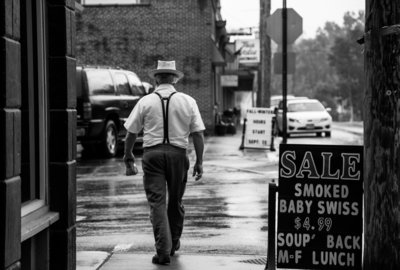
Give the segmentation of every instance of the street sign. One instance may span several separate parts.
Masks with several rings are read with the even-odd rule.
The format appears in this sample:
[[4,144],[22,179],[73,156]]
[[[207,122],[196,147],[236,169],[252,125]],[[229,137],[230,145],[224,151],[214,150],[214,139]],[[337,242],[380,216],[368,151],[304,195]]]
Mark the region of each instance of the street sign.
[[323,145],[306,145],[280,144],[279,175],[278,208],[277,250],[277,268],[298,269],[361,270],[362,261],[363,219],[363,146]]
[[[303,28],[302,18],[295,10],[291,8],[287,8],[287,43],[290,44],[294,43],[297,38],[302,34]],[[282,9],[277,9],[272,15],[267,18],[267,33],[271,38],[273,40],[278,44],[282,44]]]
[[[281,52],[277,52],[275,53],[274,54],[273,62],[274,66],[274,73],[277,74],[282,74],[282,54]],[[295,58],[296,54],[293,52],[287,52],[287,74],[294,74],[295,72]]]

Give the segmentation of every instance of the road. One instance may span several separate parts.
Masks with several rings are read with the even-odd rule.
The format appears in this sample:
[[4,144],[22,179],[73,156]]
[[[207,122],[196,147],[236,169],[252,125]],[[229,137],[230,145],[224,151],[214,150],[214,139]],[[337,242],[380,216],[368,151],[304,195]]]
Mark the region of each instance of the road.
[[[182,253],[188,253],[258,255],[266,255],[267,245],[267,189],[268,183],[278,178],[278,151],[274,152],[261,150],[237,150],[241,140],[241,134],[231,137],[222,137],[208,140],[204,164],[204,178],[197,182],[190,178],[184,200],[186,212],[185,228],[182,238]],[[77,251],[105,251],[109,253],[117,251],[142,252],[154,252],[154,242],[149,217],[149,212],[143,189],[141,173],[133,177],[124,176],[124,165],[120,157],[106,160],[78,158],[77,183]],[[332,132],[332,138],[308,136],[298,136],[288,139],[288,143],[299,144],[319,144],[358,145],[362,144],[362,135],[337,127]],[[138,165],[141,169],[141,158],[138,156]],[[193,152],[190,156],[193,165]],[[279,138],[274,145],[279,145]]]

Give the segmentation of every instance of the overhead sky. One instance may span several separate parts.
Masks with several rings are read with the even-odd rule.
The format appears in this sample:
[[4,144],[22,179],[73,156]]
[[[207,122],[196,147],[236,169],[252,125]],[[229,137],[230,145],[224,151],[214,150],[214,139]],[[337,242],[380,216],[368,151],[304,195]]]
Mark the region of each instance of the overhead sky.
[[[343,25],[343,16],[348,11],[358,12],[360,10],[365,10],[365,0],[287,0],[287,8],[293,8],[303,19],[303,33],[302,37],[310,38],[315,36],[317,29],[323,27],[327,21],[333,21],[340,25]],[[223,19],[227,21],[227,25],[226,27],[228,30],[251,27],[258,27],[259,23],[259,12],[260,0],[221,0],[221,12]],[[277,8],[282,8],[283,2],[282,0],[271,0],[271,15]]]

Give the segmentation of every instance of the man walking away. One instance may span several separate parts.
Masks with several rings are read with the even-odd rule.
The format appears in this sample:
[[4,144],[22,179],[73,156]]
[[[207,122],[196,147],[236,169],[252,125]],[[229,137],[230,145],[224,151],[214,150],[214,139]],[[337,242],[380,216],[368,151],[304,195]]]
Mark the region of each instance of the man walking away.
[[150,71],[148,75],[156,81],[156,88],[153,93],[143,97],[134,108],[124,126],[128,131],[126,136],[124,162],[129,163],[134,163],[134,157],[132,153],[132,149],[138,134],[143,128],[143,145],[144,149],[142,167],[144,174],[143,181],[147,199],[150,207],[150,215],[155,241],[156,254],[152,259],[152,263],[165,265],[170,263],[170,258],[180,247],[180,238],[182,233],[185,213],[182,200],[185,190],[189,165],[187,150],[189,143],[189,137],[191,133],[196,155],[196,161],[193,168],[193,175],[196,181],[202,177],[203,171],[202,165],[204,146],[204,137],[203,132],[205,128],[196,101],[188,95],[175,90],[174,85],[183,77],[183,73],[175,69],[175,61],[158,61],[157,69]]

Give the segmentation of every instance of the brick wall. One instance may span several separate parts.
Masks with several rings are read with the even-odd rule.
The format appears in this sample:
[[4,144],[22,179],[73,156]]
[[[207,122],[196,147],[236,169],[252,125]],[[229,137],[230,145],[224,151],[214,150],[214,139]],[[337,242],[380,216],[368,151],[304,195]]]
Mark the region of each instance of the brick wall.
[[[32,1],[32,5],[27,8],[24,0],[0,0],[0,269],[8,270],[29,269],[29,263],[35,264],[40,269],[74,270],[76,266],[75,224],[76,192],[75,150],[76,146],[75,128],[76,124],[75,69],[75,39],[74,0],[58,0]],[[36,184],[31,186],[30,179],[21,173],[23,155],[27,153],[26,149],[33,145],[39,148],[38,140],[29,140],[29,134],[22,134],[23,123],[28,123],[27,110],[23,105],[29,99],[36,105],[36,96],[40,89],[44,91],[44,100],[48,101],[47,113],[49,122],[45,129],[45,142],[48,146],[48,162],[43,160],[33,163],[37,170],[43,164],[49,169],[49,178],[46,183],[41,177],[34,178]],[[39,72],[45,72],[48,84],[43,87],[34,85],[33,80],[29,80],[25,67],[21,63],[30,55],[35,59],[39,58],[37,51],[23,50],[24,38],[28,31],[23,26],[27,11],[35,8],[37,16],[33,16],[32,20],[39,18],[46,23],[48,47],[43,49],[48,53],[43,59],[48,69],[31,68]],[[38,198],[37,190],[40,180],[44,185],[46,196],[41,195],[40,199],[47,197],[50,209],[58,214],[61,219],[52,226],[40,219],[43,215],[50,212],[44,206],[21,220],[21,190],[34,191],[34,198]],[[31,230],[27,239],[22,243],[21,228],[26,232],[22,226],[27,224],[27,219]],[[46,7],[45,15],[38,11],[39,3]],[[45,126],[46,121],[34,118]],[[39,132],[38,125],[35,125],[35,132]],[[36,40],[36,36],[32,35],[32,40]],[[31,87],[28,95],[28,83]],[[44,37],[39,34],[38,39]],[[37,228],[44,229],[39,232]]]
[[76,145],[76,116],[75,67],[76,63],[75,54],[75,40],[76,34],[75,29],[75,0],[48,0],[47,10],[48,18],[48,62],[49,70],[48,74],[49,116],[48,142],[49,146],[49,181],[48,185],[50,209],[58,213],[60,218],[50,229],[49,269],[66,270],[76,270]]
[[20,244],[21,234],[21,210],[20,206],[21,198],[21,181],[20,177],[21,165],[20,159],[21,145],[21,112],[20,108],[21,104],[21,82],[20,45],[19,41],[20,37],[20,16],[19,1],[11,1],[0,1],[0,269],[19,269],[20,265],[19,261],[21,254]]
[[177,85],[177,90],[187,93],[196,99],[208,130],[212,130],[213,124],[213,108],[214,98],[212,82],[211,41],[213,11],[210,1],[190,0],[154,0],[148,5],[102,6],[85,6],[83,12],[77,16],[77,45],[76,50],[78,64],[109,65],[131,70],[137,73],[142,80],[153,83],[146,73],[150,70],[156,68],[157,60],[176,60],[178,69],[184,72],[185,76]]

